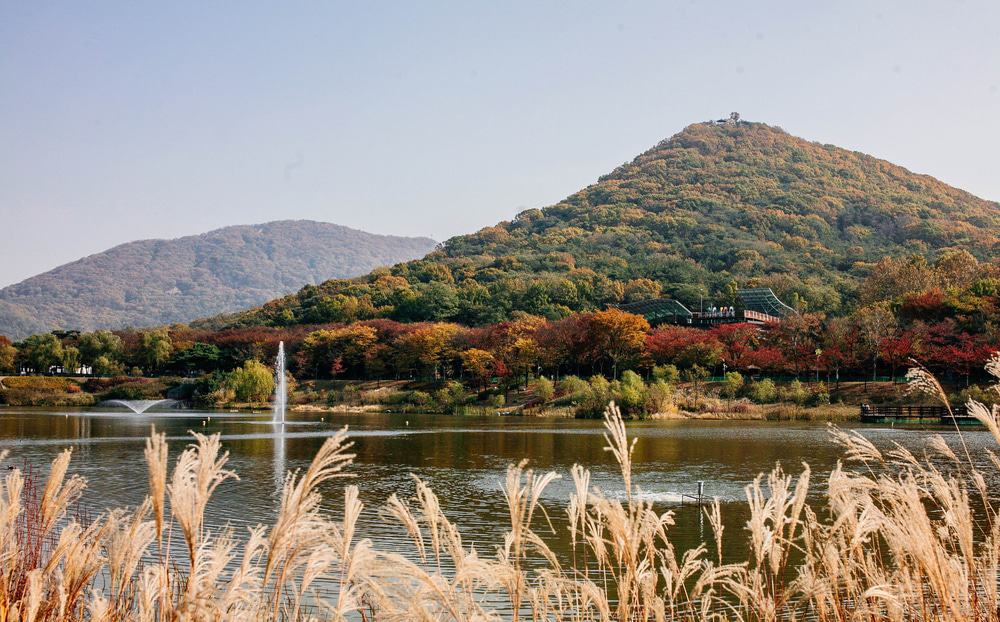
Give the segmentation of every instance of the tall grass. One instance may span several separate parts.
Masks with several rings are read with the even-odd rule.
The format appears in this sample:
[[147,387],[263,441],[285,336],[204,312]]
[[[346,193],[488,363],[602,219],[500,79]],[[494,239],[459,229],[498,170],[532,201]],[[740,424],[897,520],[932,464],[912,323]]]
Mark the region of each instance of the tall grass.
[[[431,487],[415,477],[412,498],[389,497],[381,513],[409,534],[410,550],[382,550],[357,535],[358,520],[365,510],[356,485],[343,488],[343,514],[333,517],[321,511],[320,486],[346,474],[353,457],[345,429],[326,441],[306,472],[287,474],[275,523],[252,528],[239,538],[231,529],[210,530],[204,523],[205,510],[216,488],[232,477],[219,437],[196,434],[169,471],[166,438],[154,432],[146,443],[150,495],[137,509],[111,510],[85,523],[69,512],[87,484],[69,473],[71,452],[58,454],[42,492],[27,494],[21,470],[9,470],[0,489],[0,620],[380,620],[549,620],[561,622],[699,620],[998,620],[999,614],[1000,524],[983,469],[1000,470],[1000,457],[988,450],[978,464],[966,450],[957,456],[939,436],[925,456],[916,456],[898,444],[881,450],[858,433],[831,428],[833,441],[843,447],[843,459],[822,484],[822,504],[806,504],[813,476],[806,464],[795,477],[778,468],[753,480],[745,490],[750,515],[741,533],[726,533],[718,501],[704,511],[712,532],[711,542],[683,552],[671,544],[672,512],[660,512],[636,492],[631,480],[633,447],[618,409],[612,403],[604,416],[606,446],[620,467],[625,497],[611,497],[591,486],[590,472],[580,465],[571,468],[572,490],[565,506],[568,530],[555,534],[542,495],[557,474],[535,472],[524,462],[509,467],[501,491],[509,510],[509,530],[492,552],[468,547]],[[973,403],[969,409],[1000,440],[1000,410]],[[747,558],[736,563],[722,558],[726,538],[738,538],[746,544]],[[932,378],[920,370],[911,377],[917,389],[938,390]],[[562,560],[552,548],[562,538],[572,557]],[[1000,357],[986,368],[1000,381]],[[337,589],[320,593],[315,588],[321,582]]]

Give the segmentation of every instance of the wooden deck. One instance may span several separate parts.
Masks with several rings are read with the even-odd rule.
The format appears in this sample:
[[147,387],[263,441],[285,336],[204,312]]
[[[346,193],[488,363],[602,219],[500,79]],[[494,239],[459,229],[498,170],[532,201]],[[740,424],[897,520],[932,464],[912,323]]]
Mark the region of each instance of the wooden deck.
[[939,425],[968,424],[979,424],[977,420],[967,414],[964,406],[953,407],[951,414],[945,406],[911,405],[870,405],[866,404],[861,406],[861,421],[868,423],[902,422],[911,423],[919,423]]

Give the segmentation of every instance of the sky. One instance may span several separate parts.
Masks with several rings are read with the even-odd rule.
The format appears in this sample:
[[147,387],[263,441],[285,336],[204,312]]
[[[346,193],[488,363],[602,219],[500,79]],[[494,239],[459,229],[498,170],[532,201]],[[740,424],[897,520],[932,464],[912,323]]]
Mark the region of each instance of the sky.
[[871,153],[987,198],[1000,200],[1000,4],[997,0],[784,2],[491,2],[466,0],[453,2],[23,2],[0,0],[0,287],[129,240],[185,236],[229,225],[301,218],[332,222],[377,233],[429,236],[440,240],[509,219],[522,209],[551,205],[689,124],[740,112],[744,119],[766,122],[808,139]]

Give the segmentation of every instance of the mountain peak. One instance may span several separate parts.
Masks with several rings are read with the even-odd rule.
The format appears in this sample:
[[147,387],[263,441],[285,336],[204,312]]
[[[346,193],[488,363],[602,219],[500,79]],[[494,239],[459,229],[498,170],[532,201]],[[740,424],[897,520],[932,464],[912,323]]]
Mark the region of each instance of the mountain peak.
[[778,127],[733,117],[692,124],[555,205],[524,211],[512,220],[449,240],[427,258],[393,267],[391,285],[378,274],[347,281],[333,281],[241,316],[240,321],[271,323],[308,318],[317,321],[344,321],[363,317],[326,317],[312,307],[327,296],[365,297],[367,315],[405,319],[446,319],[482,325],[524,312],[554,317],[642,297],[667,296],[695,306],[702,297],[724,298],[734,285],[770,287],[781,297],[818,311],[841,312],[853,305],[859,285],[883,256],[931,255],[948,248],[962,248],[985,260],[1000,251],[1000,206],[876,157],[795,137]]
[[310,284],[363,274],[374,268],[420,257],[433,249],[436,243],[432,239],[377,235],[329,223],[306,220],[283,220],[251,225],[236,225],[174,239],[148,239],[125,243],[56,268],[0,290],[0,333],[16,337],[57,328],[80,329],[115,328],[176,323],[214,314],[242,310]]

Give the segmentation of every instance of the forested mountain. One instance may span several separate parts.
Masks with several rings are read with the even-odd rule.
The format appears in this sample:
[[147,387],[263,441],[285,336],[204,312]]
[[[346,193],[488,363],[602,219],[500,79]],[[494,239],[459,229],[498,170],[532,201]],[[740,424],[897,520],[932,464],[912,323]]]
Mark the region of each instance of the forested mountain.
[[85,330],[168,324],[251,307],[311,283],[356,276],[377,267],[420,257],[435,247],[432,239],[376,235],[328,223],[308,221],[278,221],[265,224],[227,227],[203,234],[170,240],[145,240],[128,243],[57,268],[0,290],[0,334],[17,337],[58,328]]
[[450,320],[475,326],[500,321],[522,312],[554,318],[615,303],[665,295],[696,307],[701,298],[730,302],[736,286],[769,286],[798,309],[842,313],[854,306],[859,285],[882,257],[919,254],[930,257],[945,248],[962,248],[981,258],[993,258],[998,246],[999,205],[868,155],[807,141],[762,123],[695,123],[554,206],[521,212],[514,220],[451,239],[429,256],[350,280],[331,280],[241,314],[202,322],[202,326],[339,322],[379,317],[403,320]]

